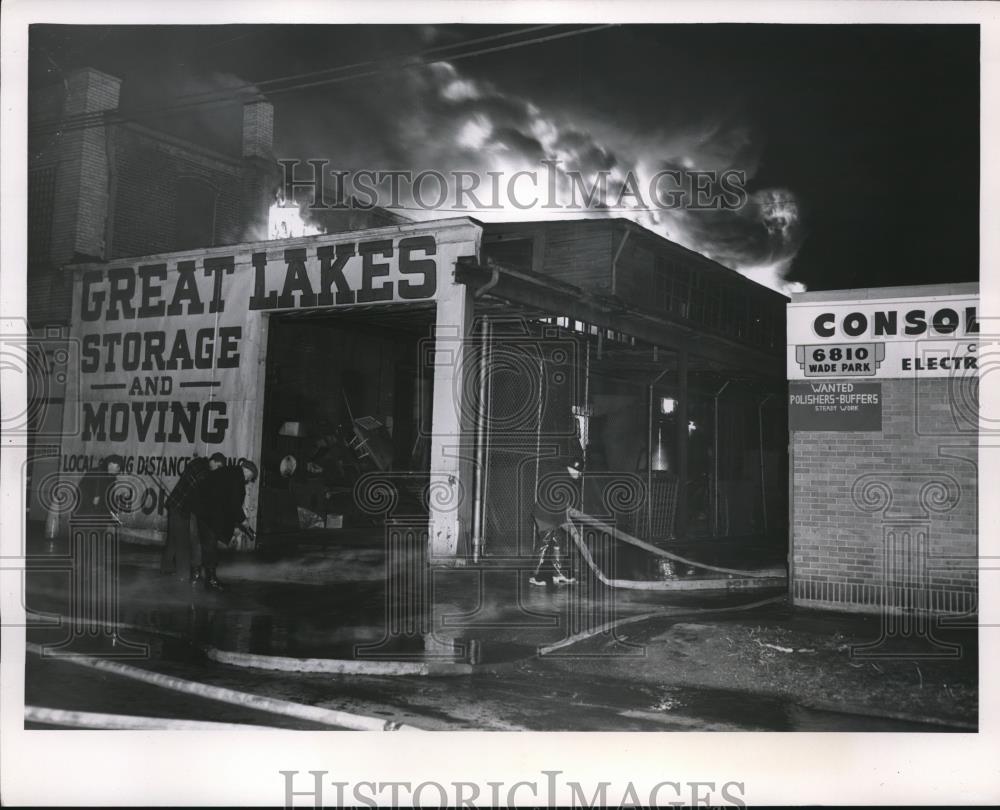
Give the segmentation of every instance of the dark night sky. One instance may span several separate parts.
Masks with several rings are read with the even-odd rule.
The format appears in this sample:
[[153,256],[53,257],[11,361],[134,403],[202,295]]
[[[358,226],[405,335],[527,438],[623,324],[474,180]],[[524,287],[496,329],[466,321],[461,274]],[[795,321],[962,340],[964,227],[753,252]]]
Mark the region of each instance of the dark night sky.
[[[979,32],[976,26],[647,25],[619,27],[452,61],[465,40],[512,29],[495,26],[262,26],[119,28],[34,27],[30,61],[33,82],[51,81],[73,66],[90,65],[124,78],[121,109],[159,103],[176,96],[373,60],[384,71],[377,76],[267,94],[276,105],[276,157],[326,158],[339,168],[537,169],[539,158],[557,155],[584,171],[605,166],[643,174],[665,166],[746,170],[752,204],[740,212],[675,212],[636,215],[637,221],[758,279],[779,286],[782,278],[816,289],[976,280],[978,276],[979,112]],[[238,150],[239,106],[230,104],[146,122],[230,151]],[[436,46],[452,46],[441,54],[446,62],[394,70],[388,60]]]

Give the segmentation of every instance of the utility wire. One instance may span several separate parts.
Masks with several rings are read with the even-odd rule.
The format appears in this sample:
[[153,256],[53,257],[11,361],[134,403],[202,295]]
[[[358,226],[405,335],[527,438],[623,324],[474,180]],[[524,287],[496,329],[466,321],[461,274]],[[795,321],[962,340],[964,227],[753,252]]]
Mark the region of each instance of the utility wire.
[[[360,72],[356,69],[381,64],[377,59],[283,77],[212,91],[205,91],[178,97],[179,103],[136,110],[127,113],[107,111],[85,114],[64,119],[54,119],[36,124],[29,132],[32,136],[54,132],[64,133],[152,117],[159,117],[205,105],[232,103],[239,92],[260,92],[264,90],[271,95],[380,75],[440,61],[453,61],[569,37],[613,27],[613,23],[577,29],[464,52],[444,55],[429,63],[423,58],[431,54],[550,28],[557,26],[537,26],[473,39],[456,44],[437,46],[416,53],[382,67]],[[296,81],[332,73],[346,73],[308,81]]]
[[[369,60],[289,75],[212,90],[194,92],[175,96],[171,104],[129,110],[128,115],[134,117],[163,114],[218,101],[229,103],[234,95],[243,92],[258,93],[285,83],[326,74],[335,74],[379,64],[379,60]],[[401,60],[416,60],[428,55],[446,50],[455,49],[555,27],[553,24],[519,29],[425,49],[407,55]],[[110,113],[106,111],[88,112],[62,119],[49,119],[43,126],[56,127],[68,132],[85,122],[103,126]],[[296,89],[296,84],[284,89]]]

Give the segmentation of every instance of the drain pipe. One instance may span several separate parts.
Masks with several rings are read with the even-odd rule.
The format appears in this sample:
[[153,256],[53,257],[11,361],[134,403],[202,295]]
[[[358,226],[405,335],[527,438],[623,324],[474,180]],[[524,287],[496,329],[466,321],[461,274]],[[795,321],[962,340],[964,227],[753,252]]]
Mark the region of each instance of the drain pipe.
[[617,267],[618,261],[629,239],[631,231],[626,226],[622,239],[617,248],[612,259],[611,268],[611,295],[617,295]]
[[[492,328],[488,316],[484,316],[482,324],[479,365],[479,406],[477,410],[475,479],[473,513],[473,526],[472,557],[474,565],[480,561],[484,545],[484,517],[486,478],[485,474],[486,454],[488,377],[489,359],[488,354],[490,350]],[[473,291],[473,299],[480,299],[489,293],[500,281],[500,270],[495,266],[490,268],[490,279]]]
[[482,533],[479,554],[480,558],[485,551],[486,512],[489,488],[489,450],[493,433],[492,422],[493,409],[492,404],[492,380],[489,375],[492,365],[493,345],[495,341],[492,321],[488,321],[488,335],[486,343],[486,351],[484,372],[486,379],[484,384],[485,390],[485,399],[486,417],[483,429],[483,466],[481,518]]
[[495,267],[492,267],[490,280],[486,282],[481,286],[475,289],[473,293],[473,298],[478,299],[489,293],[498,283],[500,276],[499,269]]
[[[538,397],[536,423],[536,435],[533,502],[538,503],[540,469],[542,421],[544,415],[543,411],[544,397],[546,389],[545,362],[544,355],[540,352],[538,370]],[[533,520],[532,524],[533,528],[532,549],[537,545],[537,526]]]
[[764,397],[758,405],[759,450],[760,460],[761,490],[762,520],[764,533],[766,534],[768,530],[768,524],[766,496],[763,426],[763,408],[766,402],[772,398],[775,394],[771,393]]
[[[591,348],[589,338],[589,324],[588,330],[584,337],[585,343],[585,360],[583,402],[581,414],[583,422],[576,427],[580,432],[580,439],[582,463],[580,486],[580,498],[581,510],[586,512],[586,476],[589,458],[590,404],[589,400],[590,394],[590,380]],[[586,437],[583,428],[584,424],[586,428]]]
[[476,453],[475,472],[476,484],[474,490],[472,559],[475,564],[480,561],[483,545],[486,446],[486,407],[488,371],[488,359],[487,355],[490,339],[491,325],[488,317],[484,316],[481,326],[481,331],[479,365],[477,422],[476,429]]
[[713,489],[713,536],[718,537],[719,533],[719,437],[719,397],[729,385],[731,381],[727,379],[714,395],[714,414],[713,447],[714,484]]

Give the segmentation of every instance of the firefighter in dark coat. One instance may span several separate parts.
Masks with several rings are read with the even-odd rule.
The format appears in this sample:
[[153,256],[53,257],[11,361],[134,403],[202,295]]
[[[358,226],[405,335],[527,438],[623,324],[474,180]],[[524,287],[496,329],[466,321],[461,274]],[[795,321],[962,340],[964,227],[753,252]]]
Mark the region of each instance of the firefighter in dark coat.
[[217,576],[218,543],[228,544],[236,527],[250,533],[250,527],[243,509],[246,485],[255,481],[258,475],[257,466],[243,458],[236,466],[224,466],[210,472],[200,484],[195,511],[198,521],[198,529],[206,589],[220,591],[224,589]]
[[192,585],[200,581],[201,554],[197,522],[194,511],[202,483],[210,471],[218,469],[225,464],[225,456],[216,452],[208,459],[196,456],[187,461],[182,474],[165,501],[168,512],[167,539],[160,568],[163,573],[175,572],[178,579],[185,580],[189,578]]

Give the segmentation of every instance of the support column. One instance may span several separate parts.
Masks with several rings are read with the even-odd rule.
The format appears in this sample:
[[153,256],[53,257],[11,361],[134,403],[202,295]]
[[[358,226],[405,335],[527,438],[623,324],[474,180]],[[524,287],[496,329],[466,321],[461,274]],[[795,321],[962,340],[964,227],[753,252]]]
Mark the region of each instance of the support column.
[[717,538],[720,533],[720,499],[719,495],[720,477],[719,450],[720,446],[719,439],[719,398],[731,382],[728,380],[715,392],[713,406],[713,452],[712,507],[713,511],[712,520],[712,535]]
[[686,347],[679,347],[677,355],[677,375],[678,395],[676,411],[676,427],[675,442],[677,461],[677,504],[675,514],[675,537],[682,539],[686,537],[687,529],[687,494],[688,460],[688,353]]
[[471,525],[473,493],[473,404],[470,399],[475,396],[477,377],[471,325],[474,305],[470,289],[450,278],[441,287],[437,304],[434,347],[429,359],[433,366],[433,378],[429,514],[429,550],[431,561],[439,563],[458,559],[460,549],[467,547]]

